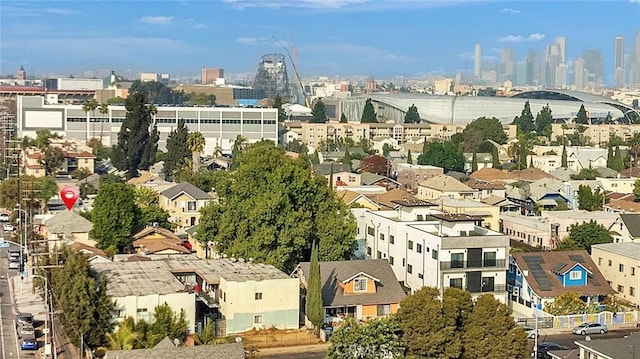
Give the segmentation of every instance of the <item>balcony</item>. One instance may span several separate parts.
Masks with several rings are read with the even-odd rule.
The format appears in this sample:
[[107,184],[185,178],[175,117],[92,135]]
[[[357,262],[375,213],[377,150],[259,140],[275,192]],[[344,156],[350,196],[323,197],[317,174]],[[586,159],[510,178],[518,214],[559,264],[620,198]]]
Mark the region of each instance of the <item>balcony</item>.
[[196,300],[200,300],[201,301],[210,308],[218,308],[220,307],[219,303],[213,296],[206,292],[201,290],[195,291],[196,295]]
[[493,268],[498,269],[506,269],[506,259],[494,259],[496,260],[462,261],[444,261],[440,262],[440,270],[454,270],[474,268],[485,269],[489,269]]
[[506,292],[506,284],[495,284],[493,285],[483,285],[481,289],[479,291],[475,288],[471,288],[467,287],[466,290],[472,293],[480,293],[501,292]]

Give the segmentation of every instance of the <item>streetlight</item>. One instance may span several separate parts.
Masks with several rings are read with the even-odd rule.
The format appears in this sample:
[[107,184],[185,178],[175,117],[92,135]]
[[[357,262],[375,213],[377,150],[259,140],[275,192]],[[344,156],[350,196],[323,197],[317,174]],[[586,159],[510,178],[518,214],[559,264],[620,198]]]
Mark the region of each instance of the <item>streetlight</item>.
[[[49,310],[48,301],[48,280],[46,276],[36,274],[31,275],[34,277],[43,279],[45,283],[44,297],[45,307],[44,338],[44,349],[45,355],[47,355],[49,330],[48,329]],[[51,350],[49,350],[49,353],[51,353]]]

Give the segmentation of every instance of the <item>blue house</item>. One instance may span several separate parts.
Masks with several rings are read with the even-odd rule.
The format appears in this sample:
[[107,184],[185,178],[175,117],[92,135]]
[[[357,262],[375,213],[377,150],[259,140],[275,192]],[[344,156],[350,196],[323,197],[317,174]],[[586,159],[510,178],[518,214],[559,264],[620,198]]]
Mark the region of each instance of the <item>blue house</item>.
[[568,251],[512,253],[509,260],[509,267],[507,275],[507,288],[510,304],[522,314],[531,314],[534,309],[543,310],[545,304],[553,302],[556,297],[567,292],[577,293],[585,303],[600,302],[608,295],[615,293],[597,267],[586,250]]

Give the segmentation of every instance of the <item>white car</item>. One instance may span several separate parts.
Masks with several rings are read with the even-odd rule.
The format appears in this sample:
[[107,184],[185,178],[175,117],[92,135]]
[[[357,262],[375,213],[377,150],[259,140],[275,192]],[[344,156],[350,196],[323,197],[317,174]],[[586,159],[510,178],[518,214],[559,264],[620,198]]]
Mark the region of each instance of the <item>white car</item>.
[[9,232],[15,231],[14,230],[14,229],[13,225],[9,224],[10,223],[5,223],[3,227],[4,231]]
[[8,222],[10,221],[10,217],[6,213],[2,213],[1,215],[0,213],[0,222]]
[[524,326],[523,328],[526,333],[528,338],[533,339],[535,339],[536,335],[539,336],[539,332],[537,332],[535,328],[527,326]]
[[18,269],[19,271],[20,267],[20,263],[18,262],[10,262],[9,265],[9,269]]

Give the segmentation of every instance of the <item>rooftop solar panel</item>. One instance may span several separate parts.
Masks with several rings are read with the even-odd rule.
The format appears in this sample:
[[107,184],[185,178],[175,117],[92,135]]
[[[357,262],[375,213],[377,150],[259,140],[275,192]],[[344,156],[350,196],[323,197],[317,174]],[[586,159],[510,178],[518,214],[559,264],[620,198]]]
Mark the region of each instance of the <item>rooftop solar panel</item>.
[[569,255],[569,258],[574,261],[579,262],[584,262],[584,259],[582,255]]
[[553,267],[552,271],[555,272],[560,272],[566,265],[567,267],[567,263],[561,262],[560,262]]

